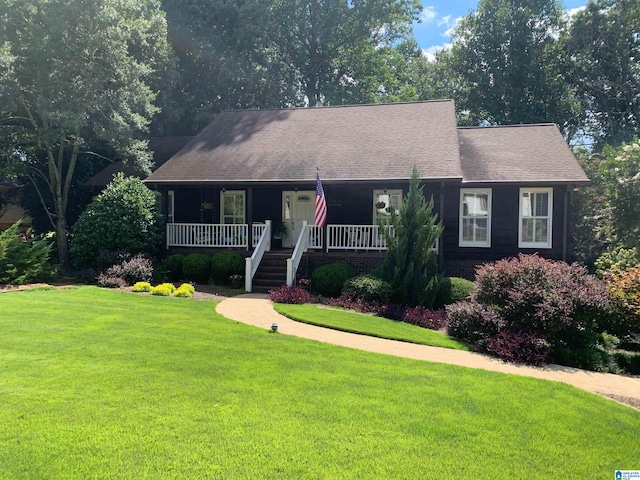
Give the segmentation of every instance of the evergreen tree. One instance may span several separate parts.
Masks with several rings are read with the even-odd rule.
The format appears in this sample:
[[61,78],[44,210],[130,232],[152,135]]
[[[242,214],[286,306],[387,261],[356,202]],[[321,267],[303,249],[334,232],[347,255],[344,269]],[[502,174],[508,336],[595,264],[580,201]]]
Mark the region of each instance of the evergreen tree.
[[433,303],[438,284],[437,270],[434,266],[434,261],[431,255],[431,249],[441,235],[443,230],[442,223],[437,221],[437,214],[433,213],[433,198],[426,202],[416,167],[414,167],[407,196],[402,203],[399,216],[392,211],[391,219],[394,235],[390,234],[389,230],[385,229],[388,248],[385,260],[383,264],[383,278],[393,286],[395,302],[413,306],[422,304],[428,307]]

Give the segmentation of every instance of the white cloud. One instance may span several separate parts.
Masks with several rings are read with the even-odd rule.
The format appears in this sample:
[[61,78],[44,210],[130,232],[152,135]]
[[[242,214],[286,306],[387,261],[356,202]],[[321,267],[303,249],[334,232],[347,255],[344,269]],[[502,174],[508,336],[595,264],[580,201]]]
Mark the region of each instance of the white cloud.
[[427,24],[432,22],[436,19],[437,15],[437,14],[436,10],[434,6],[426,6],[422,11],[420,18],[422,22],[422,23]]
[[445,44],[428,47],[427,49],[422,49],[422,55],[426,57],[429,62],[435,62],[436,54],[442,50],[448,50],[453,46],[450,42]]
[[580,6],[566,11],[566,16],[570,18],[572,18],[578,13],[586,9],[586,6]]
[[455,29],[459,24],[463,17],[457,17],[452,20],[449,18],[446,24],[447,28],[447,29],[443,34],[444,37],[451,37],[453,34]]

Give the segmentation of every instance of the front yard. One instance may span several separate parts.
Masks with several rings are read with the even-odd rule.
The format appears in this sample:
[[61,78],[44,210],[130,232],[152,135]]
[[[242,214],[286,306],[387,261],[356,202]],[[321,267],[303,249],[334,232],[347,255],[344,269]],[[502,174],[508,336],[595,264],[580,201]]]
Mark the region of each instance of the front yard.
[[637,468],[637,440],[640,436],[640,412],[562,384],[367,353],[274,334],[227,320],[216,314],[213,302],[134,295],[88,287],[62,290],[36,290],[0,294],[0,398],[0,478],[222,478],[408,478],[608,478],[616,469]]

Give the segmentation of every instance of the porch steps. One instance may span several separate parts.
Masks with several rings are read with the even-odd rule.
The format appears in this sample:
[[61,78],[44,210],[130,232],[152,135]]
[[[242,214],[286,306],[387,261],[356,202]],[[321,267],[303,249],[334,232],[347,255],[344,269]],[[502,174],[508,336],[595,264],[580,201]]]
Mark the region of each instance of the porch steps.
[[292,256],[292,250],[275,250],[277,251],[266,252],[254,277],[253,282],[253,292],[258,293],[267,293],[270,289],[280,287],[286,283],[286,260]]

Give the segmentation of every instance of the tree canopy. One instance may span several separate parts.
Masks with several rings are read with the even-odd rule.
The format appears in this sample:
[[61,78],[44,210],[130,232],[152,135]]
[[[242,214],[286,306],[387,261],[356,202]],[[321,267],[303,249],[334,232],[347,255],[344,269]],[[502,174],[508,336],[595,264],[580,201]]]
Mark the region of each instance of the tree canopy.
[[15,169],[32,179],[42,181],[47,188],[37,191],[44,206],[50,200],[54,210],[48,213],[56,231],[59,257],[63,270],[68,267],[66,215],[69,195],[78,161],[90,161],[93,147],[106,144],[120,158],[137,162],[142,166],[150,167],[150,155],[141,134],[148,128],[150,118],[157,110],[153,103],[156,94],[150,86],[158,80],[159,68],[166,59],[168,49],[165,18],[156,0],[6,0],[0,4],[0,61],[3,65],[0,87],[0,137],[5,147],[2,163],[12,163]]

